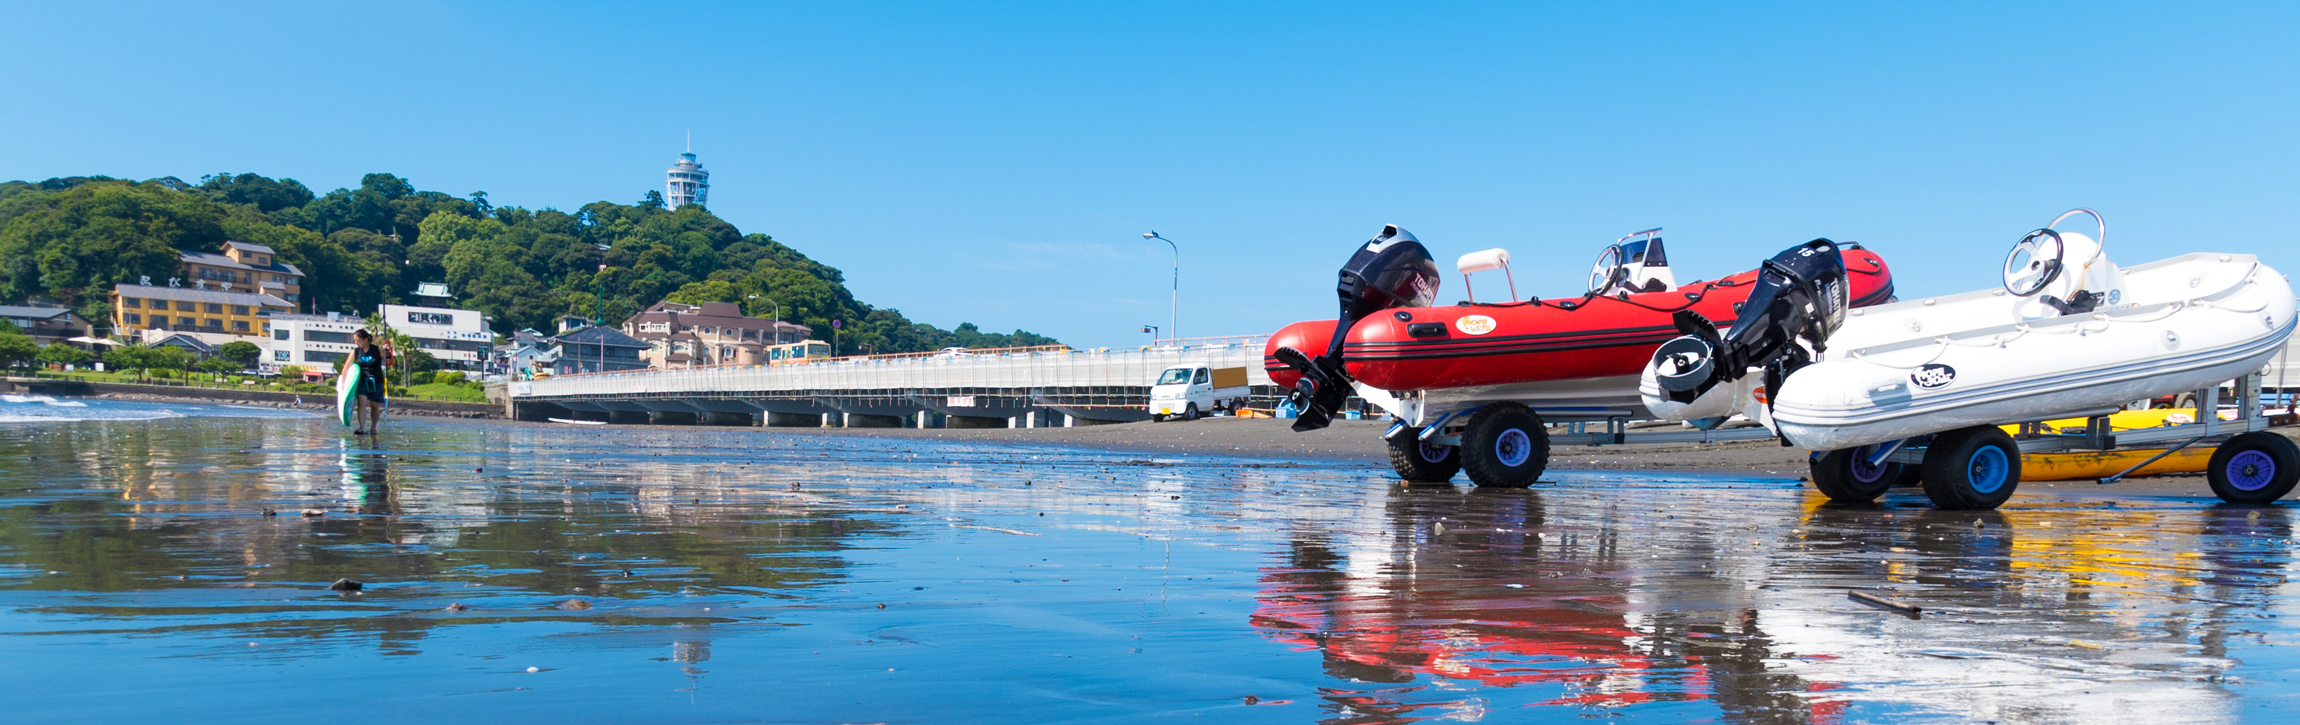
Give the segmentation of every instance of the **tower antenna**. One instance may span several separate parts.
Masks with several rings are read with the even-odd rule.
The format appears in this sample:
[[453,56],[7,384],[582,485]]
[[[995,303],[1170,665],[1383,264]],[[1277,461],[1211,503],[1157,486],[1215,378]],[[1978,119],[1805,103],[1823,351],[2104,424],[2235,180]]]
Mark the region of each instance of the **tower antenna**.
[[686,152],[692,152],[692,143],[691,139],[692,135],[690,128],[686,133]]

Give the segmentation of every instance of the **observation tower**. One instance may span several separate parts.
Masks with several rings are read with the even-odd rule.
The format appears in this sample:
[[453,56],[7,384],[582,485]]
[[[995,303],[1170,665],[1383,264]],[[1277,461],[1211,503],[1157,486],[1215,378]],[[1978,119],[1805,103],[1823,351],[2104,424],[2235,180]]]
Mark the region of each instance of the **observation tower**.
[[708,181],[709,173],[697,163],[695,154],[691,152],[681,153],[681,158],[667,169],[665,201],[667,208],[673,210],[689,204],[707,205]]

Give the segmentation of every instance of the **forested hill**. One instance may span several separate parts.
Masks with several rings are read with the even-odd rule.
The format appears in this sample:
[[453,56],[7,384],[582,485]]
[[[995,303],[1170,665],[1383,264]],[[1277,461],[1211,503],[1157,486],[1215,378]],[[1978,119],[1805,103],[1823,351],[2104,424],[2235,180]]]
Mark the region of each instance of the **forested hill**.
[[739,302],[751,316],[770,317],[780,302],[782,318],[810,326],[822,340],[832,338],[831,319],[844,321],[835,338],[842,352],[912,352],[952,346],[981,347],[1054,344],[1052,339],[1019,330],[1011,334],[982,333],[970,322],[951,332],[911,322],[895,309],[875,308],[852,297],[840,273],[763,234],[746,234],[698,206],[666,211],[655,191],[633,206],[600,201],[571,212],[490,206],[484,191],[461,197],[417,189],[391,174],[368,174],[359,187],[317,195],[293,179],[276,180],[251,174],[216,174],[195,185],[170,176],[141,182],[90,176],[0,183],[0,305],[42,298],[70,305],[92,320],[109,319],[107,293],[113,283],[173,277],[178,251],[216,252],[225,239],[268,245],[305,272],[306,310],[372,313],[378,303],[403,303],[419,282],[445,281],[462,305],[491,314],[499,334],[527,327],[548,332],[559,314],[594,315],[594,289],[604,289],[604,319],[618,322],[657,300]]

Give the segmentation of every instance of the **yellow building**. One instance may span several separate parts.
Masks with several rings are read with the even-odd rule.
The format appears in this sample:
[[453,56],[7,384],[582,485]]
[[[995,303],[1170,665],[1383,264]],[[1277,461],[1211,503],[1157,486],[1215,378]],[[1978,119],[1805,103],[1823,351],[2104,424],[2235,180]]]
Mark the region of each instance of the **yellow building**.
[[111,295],[114,335],[128,336],[144,330],[157,330],[250,336],[266,335],[269,331],[267,320],[270,315],[294,312],[294,304],[277,296],[205,289],[155,286],[147,284],[118,284]]
[[286,300],[291,308],[301,305],[300,288],[303,275],[296,266],[276,260],[274,251],[268,246],[228,240],[219,253],[182,252],[179,259],[180,283],[188,287],[200,287],[228,292],[239,292],[270,295]]

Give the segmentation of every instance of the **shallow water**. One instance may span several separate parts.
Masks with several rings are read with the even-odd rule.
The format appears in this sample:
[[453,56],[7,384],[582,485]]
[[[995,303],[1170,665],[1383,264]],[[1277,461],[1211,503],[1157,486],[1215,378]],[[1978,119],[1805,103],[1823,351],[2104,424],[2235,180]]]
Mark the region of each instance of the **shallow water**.
[[[0,424],[0,669],[15,722],[180,716],[258,722],[350,716],[401,720],[887,722],[1182,720],[1357,723],[1453,721],[1962,722],[2269,722],[2293,716],[2289,509],[2217,507],[2210,498],[2022,496],[1998,513],[1936,512],[1913,492],[1866,510],[1824,506],[1791,481],[1563,471],[1534,491],[1399,486],[1362,466],[795,435],[749,429],[516,427],[395,420],[377,446],[362,445],[322,419],[193,417]],[[1925,606],[1917,619],[1847,599],[1850,586]],[[327,590],[339,576],[366,583],[357,595]]]

